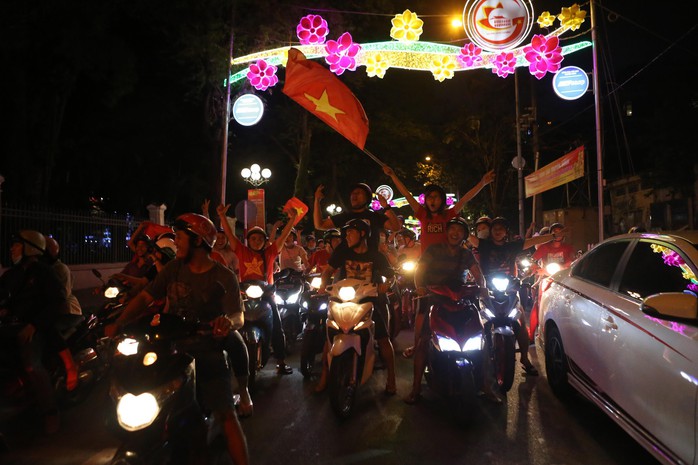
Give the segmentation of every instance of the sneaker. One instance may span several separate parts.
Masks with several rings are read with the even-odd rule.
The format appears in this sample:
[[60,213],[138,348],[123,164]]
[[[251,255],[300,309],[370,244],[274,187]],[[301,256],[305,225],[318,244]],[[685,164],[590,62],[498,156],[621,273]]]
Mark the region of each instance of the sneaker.
[[277,365],[276,369],[276,373],[279,375],[285,375],[292,374],[293,372],[293,368],[283,363]]

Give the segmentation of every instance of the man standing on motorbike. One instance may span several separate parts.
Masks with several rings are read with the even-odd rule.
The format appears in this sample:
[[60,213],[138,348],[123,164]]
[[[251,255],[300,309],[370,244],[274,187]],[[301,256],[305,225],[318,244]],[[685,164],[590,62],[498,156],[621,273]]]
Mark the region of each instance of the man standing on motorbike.
[[[538,244],[543,244],[556,238],[554,234],[541,235],[524,239],[508,240],[509,230],[508,221],[502,217],[496,217],[491,222],[490,239],[480,239],[472,234],[468,238],[469,243],[478,250],[481,269],[486,277],[496,272],[501,272],[511,276],[516,276],[516,258],[521,252]],[[527,375],[538,376],[538,371],[529,360],[528,351],[530,341],[525,319],[522,311],[519,321],[520,329],[516,335],[521,351],[520,361]],[[565,229],[560,234],[565,234]]]
[[[352,278],[367,281],[378,284],[379,297],[389,289],[394,273],[385,256],[380,251],[369,249],[368,244],[372,229],[366,221],[356,218],[348,221],[343,228],[346,235],[346,246],[336,250],[329,259],[329,263],[322,275],[322,283],[318,293],[323,294],[336,270],[340,272],[339,279]],[[386,395],[394,395],[396,391],[394,352],[388,333],[389,323],[389,314],[385,299],[378,298],[374,305],[373,317],[375,326],[375,337],[379,346],[379,350],[387,369],[387,378],[385,390]],[[323,352],[323,369],[316,391],[323,391],[327,382],[327,369],[326,356],[329,346]],[[388,282],[383,282],[382,277],[388,278]]]
[[[10,253],[13,264],[0,278],[0,289],[9,296],[4,308],[0,309],[0,314],[8,314],[20,322],[20,326],[8,328],[10,333],[1,335],[0,340],[5,350],[9,350],[18,355],[21,362],[37,405],[37,412],[44,416],[44,429],[47,434],[55,433],[59,427],[59,416],[53,386],[48,372],[42,361],[45,353],[57,350],[67,367],[70,362],[74,366],[70,352],[55,326],[58,317],[64,310],[66,305],[61,284],[51,267],[39,259],[45,252],[46,245],[45,238],[41,233],[31,230],[22,230],[12,237]],[[77,384],[77,377],[73,381]]]
[[[445,285],[450,286],[465,284],[468,271],[482,290],[486,292],[484,279],[478,263],[470,251],[462,247],[463,241],[467,238],[469,227],[462,217],[454,217],[447,222],[446,230],[447,242],[434,244],[427,248],[422,254],[415,275],[416,294],[421,297],[427,296],[428,292],[427,286]],[[404,399],[407,404],[413,404],[420,399],[422,377],[427,362],[430,333],[428,318],[429,301],[419,304],[422,310],[424,323],[419,334],[416,334],[416,342],[414,352],[414,367],[412,392]],[[483,392],[488,399],[498,403],[502,401],[494,393],[489,383],[483,382]]]
[[[168,312],[196,319],[202,322],[210,322],[213,328],[213,337],[198,340],[192,353],[195,358],[208,359],[222,353],[221,345],[231,332],[242,327],[244,317],[238,282],[233,272],[211,258],[211,252],[216,239],[216,229],[210,219],[198,214],[189,213],[179,216],[175,221],[175,231],[176,259],[168,263],[152,282],[131,301],[114,324],[105,328],[105,335],[114,337],[121,327],[140,316],[155,299],[168,298],[169,307]],[[202,373],[199,379],[202,404],[216,415],[222,424],[229,454],[236,465],[247,464],[249,460],[245,437],[234,410],[230,372],[226,371],[219,373]],[[213,296],[221,286],[224,294],[217,299]],[[206,364],[202,364],[198,371],[206,370]]]
[[[286,240],[292,231],[297,213],[296,209],[291,209],[288,215],[288,222],[276,239],[270,244],[265,230],[256,226],[248,230],[247,235],[248,245],[243,244],[237,237],[225,218],[230,205],[218,205],[217,211],[227,237],[234,251],[238,258],[240,270],[240,281],[255,280],[261,280],[273,285],[274,280],[273,276],[275,263]],[[284,375],[293,373],[293,369],[285,363],[285,340],[278,308],[272,295],[268,299],[273,312],[272,335],[272,346],[277,363],[277,374]]]

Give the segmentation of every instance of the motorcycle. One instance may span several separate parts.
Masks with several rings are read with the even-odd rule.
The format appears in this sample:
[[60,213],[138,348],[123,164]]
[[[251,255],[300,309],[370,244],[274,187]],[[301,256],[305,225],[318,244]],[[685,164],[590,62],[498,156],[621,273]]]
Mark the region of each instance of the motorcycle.
[[310,377],[315,361],[316,355],[322,353],[325,341],[326,323],[329,302],[327,294],[321,295],[314,292],[320,287],[321,279],[318,274],[312,278],[309,287],[310,291],[308,297],[303,303],[300,316],[303,330],[301,334],[302,342],[300,358],[300,371],[305,378]]
[[375,360],[374,339],[374,327],[372,316],[374,309],[373,301],[378,297],[377,285],[348,277],[326,288],[329,294],[329,309],[327,319],[327,339],[330,346],[328,357],[329,368],[328,389],[332,409],[339,418],[347,418],[352,414],[358,387],[366,382],[372,373]]
[[474,402],[483,382],[483,328],[480,320],[478,303],[479,287],[473,284],[466,284],[453,288],[446,286],[432,286],[428,288],[431,294],[432,304],[429,312],[430,332],[430,340],[425,377],[428,385],[431,389],[450,400],[458,419],[465,420],[471,417]]
[[416,267],[416,261],[412,260],[405,260],[400,263],[396,272],[397,279],[396,281],[400,292],[401,306],[400,320],[402,328],[413,328],[416,314],[416,302],[414,301],[415,293],[414,274]]
[[109,427],[122,441],[111,461],[112,465],[160,463],[198,463],[209,454],[224,454],[225,448],[221,425],[210,415],[202,410],[197,400],[197,365],[205,364],[213,370],[228,370],[227,360],[222,349],[219,357],[205,357],[206,360],[195,359],[189,354],[178,349],[181,343],[211,336],[211,325],[186,320],[177,315],[156,313],[145,317],[128,326],[117,342],[110,388],[110,395],[114,406],[107,421]]
[[530,313],[534,305],[535,297],[534,292],[534,288],[536,284],[536,277],[533,271],[535,267],[530,254],[526,254],[518,257],[517,262],[517,276],[520,281],[519,297],[523,308],[525,312]]
[[274,298],[280,313],[286,344],[286,352],[290,353],[293,346],[301,333],[302,327],[300,313],[303,304],[307,298],[307,292],[308,286],[301,272],[286,269],[278,273],[279,277],[275,279],[275,288]]
[[270,344],[272,335],[273,311],[269,298],[274,294],[274,286],[260,280],[250,280],[239,283],[244,307],[244,325],[239,331],[247,347],[249,359],[249,371],[248,386],[250,390],[254,389],[256,382],[256,375],[267,363],[271,354]]
[[488,296],[481,299],[481,309],[480,314],[483,321],[485,339],[494,372],[494,378],[500,393],[507,393],[511,388],[513,383],[515,371],[515,358],[517,343],[516,334],[520,329],[519,319],[523,310],[520,304],[518,294],[520,286],[519,280],[500,273],[495,273],[487,278]]

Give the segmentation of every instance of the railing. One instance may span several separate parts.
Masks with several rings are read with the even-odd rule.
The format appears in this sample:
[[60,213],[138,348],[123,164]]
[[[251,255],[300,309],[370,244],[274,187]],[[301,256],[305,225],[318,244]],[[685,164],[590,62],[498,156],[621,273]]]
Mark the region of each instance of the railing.
[[9,249],[12,239],[12,235],[23,229],[32,229],[55,238],[60,246],[60,259],[67,264],[113,263],[129,261],[133,255],[127,244],[131,234],[144,219],[135,217],[130,214],[110,214],[102,212],[74,212],[43,207],[21,207],[2,206],[0,213],[0,255],[3,266],[9,265]]

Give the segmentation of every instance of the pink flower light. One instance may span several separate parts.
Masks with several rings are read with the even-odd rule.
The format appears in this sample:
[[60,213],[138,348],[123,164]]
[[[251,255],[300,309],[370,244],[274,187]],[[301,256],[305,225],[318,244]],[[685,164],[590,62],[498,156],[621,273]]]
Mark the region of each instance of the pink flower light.
[[251,65],[250,65],[247,77],[253,87],[263,91],[270,87],[275,86],[278,82],[278,78],[276,75],[277,67],[269,64],[264,60],[262,59]]
[[512,52],[508,52],[504,51],[497,55],[494,60],[493,65],[492,72],[500,77],[505,78],[510,74],[513,74],[515,70],[516,62],[517,61]]
[[523,48],[526,60],[530,63],[529,68],[530,73],[540,80],[547,72],[556,73],[560,68],[560,64],[563,58],[559,44],[559,40],[557,36],[547,38],[543,35],[534,35],[531,44]]
[[310,14],[302,18],[296,28],[297,36],[299,38],[301,45],[324,44],[329,31],[328,25],[325,19],[318,15],[314,15]]
[[359,44],[354,43],[350,33],[346,32],[339,37],[337,41],[329,40],[325,45],[325,49],[327,53],[325,60],[330,66],[330,70],[340,76],[346,70],[354,71],[356,68],[356,56],[362,48]]
[[482,62],[482,56],[481,58],[482,49],[473,43],[468,43],[461,49],[457,58],[460,63],[466,67],[470,68]]

